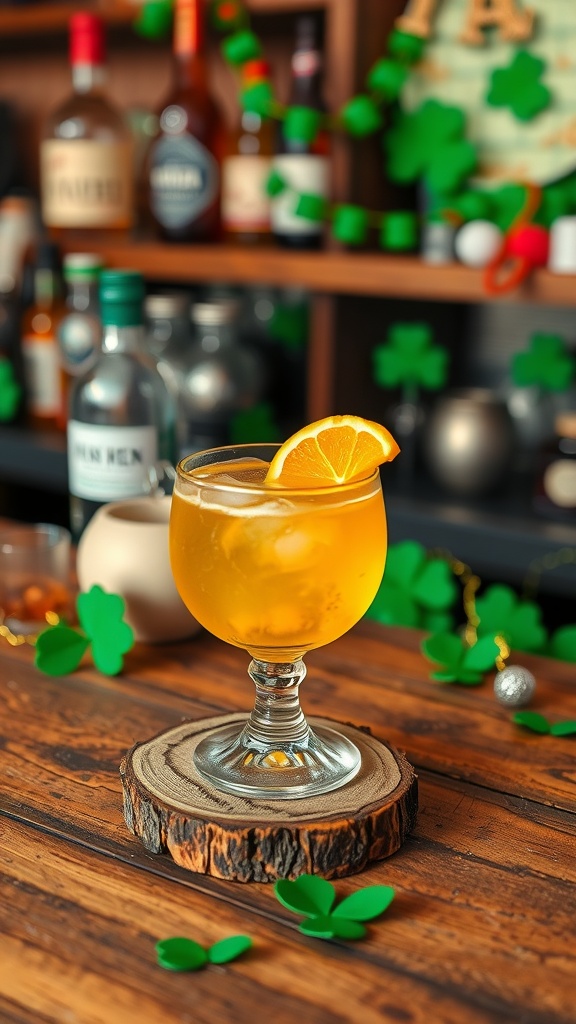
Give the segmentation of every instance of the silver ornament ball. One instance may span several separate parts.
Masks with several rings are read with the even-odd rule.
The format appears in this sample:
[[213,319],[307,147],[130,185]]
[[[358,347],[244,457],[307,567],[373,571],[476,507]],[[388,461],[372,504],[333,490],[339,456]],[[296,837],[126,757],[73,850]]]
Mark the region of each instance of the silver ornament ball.
[[522,707],[528,704],[533,697],[536,687],[536,681],[534,675],[524,667],[516,666],[509,666],[497,673],[494,680],[494,690],[497,700],[502,704],[508,707]]

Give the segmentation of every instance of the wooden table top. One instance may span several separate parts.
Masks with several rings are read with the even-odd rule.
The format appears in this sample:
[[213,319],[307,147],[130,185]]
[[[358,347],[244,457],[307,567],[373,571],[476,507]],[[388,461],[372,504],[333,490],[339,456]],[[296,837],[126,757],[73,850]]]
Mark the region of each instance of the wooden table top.
[[[224,882],[178,868],[167,855],[150,855],[127,829],[122,816],[119,762],[131,745],[183,720],[249,708],[252,695],[246,655],[204,634],[189,642],[155,648],[138,645],[127,655],[124,674],[110,679],[88,667],[62,679],[43,676],[33,667],[33,650],[0,645],[0,917],[0,1024],[210,1024],[255,1022],[323,1024],[389,1022],[393,1024],[573,1024],[576,1020],[576,739],[537,735],[520,729],[494,698],[490,676],[480,688],[442,687],[429,680],[430,665],[419,652],[420,634],[365,622],[337,642],[310,655],[301,698],[305,711],[367,726],[405,752],[419,773],[420,807],[416,829],[398,853],[361,874],[335,883],[339,898],[373,883],[395,886],[396,899],[385,915],[368,926],[368,938],[357,943],[307,938],[298,931],[298,919],[279,904],[270,885]],[[171,973],[156,965],[155,941],[181,935],[207,945],[239,932],[252,936],[254,948],[235,962],[190,973]],[[576,719],[576,667],[520,654],[511,659],[534,670],[539,687],[531,707],[554,719]]]

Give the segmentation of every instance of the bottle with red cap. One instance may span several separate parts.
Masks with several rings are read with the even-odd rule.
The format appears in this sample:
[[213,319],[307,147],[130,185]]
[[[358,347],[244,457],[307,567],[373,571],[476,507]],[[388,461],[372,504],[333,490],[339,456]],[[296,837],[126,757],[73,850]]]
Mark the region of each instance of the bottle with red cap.
[[[225,236],[228,241],[249,245],[266,243],[271,237],[270,201],[266,191],[266,184],[270,175],[275,145],[275,135],[272,121],[253,111],[242,111],[234,131],[230,134],[222,171],[222,223]],[[242,71],[242,87],[247,88],[269,79],[269,66],[265,60],[252,60],[244,64]]]
[[124,231],[130,228],[133,220],[134,200],[132,141],[131,133],[120,112],[115,109],[102,91],[105,80],[105,46],[103,21],[98,16],[86,11],[74,13],[70,21],[70,53],[73,93],[51,116],[46,125],[40,149],[40,164],[42,215],[45,224],[54,235],[94,232]]

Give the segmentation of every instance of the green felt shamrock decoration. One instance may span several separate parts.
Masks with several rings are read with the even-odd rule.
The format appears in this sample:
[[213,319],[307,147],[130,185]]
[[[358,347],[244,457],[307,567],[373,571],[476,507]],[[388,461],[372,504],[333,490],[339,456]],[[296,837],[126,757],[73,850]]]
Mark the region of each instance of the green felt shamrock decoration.
[[198,943],[184,937],[174,937],[162,940],[156,943],[155,947],[158,964],[165,969],[180,972],[198,970],[210,963],[215,964],[222,964],[227,963],[237,958],[253,946],[252,939],[242,934],[221,940],[206,949]]
[[447,349],[433,344],[433,335],[430,326],[425,323],[394,323],[388,332],[387,341],[376,346],[373,352],[374,378],[377,384],[383,387],[394,387],[401,385],[414,388],[422,387],[428,390],[437,390],[445,384],[447,375],[448,357]]
[[513,720],[515,724],[522,726],[534,732],[541,734],[548,734],[560,737],[576,735],[576,721],[571,720],[552,723],[544,716],[538,713],[529,711],[521,711],[513,714]]
[[146,0],[133,23],[134,30],[143,37],[150,39],[161,39],[168,35],[171,28],[173,15],[173,5],[172,0]]
[[511,367],[512,379],[517,386],[528,387],[536,385],[547,391],[561,392],[567,390],[575,373],[576,361],[569,352],[562,336],[550,333],[535,332],[530,338],[528,351],[516,353],[513,357]]
[[529,121],[549,106],[551,99],[551,92],[540,80],[546,66],[544,61],[525,50],[518,50],[508,67],[492,71],[490,88],[486,97],[487,103],[494,107],[508,107],[519,121]]
[[483,680],[483,674],[494,667],[500,652],[493,636],[486,636],[480,639],[472,646],[465,645],[459,635],[448,633],[438,633],[424,639],[421,646],[422,652],[429,660],[439,664],[441,668],[431,674],[431,678],[445,684],[458,683],[470,686],[479,685]]
[[555,658],[569,662],[576,662],[576,624],[563,626],[557,629],[551,637],[549,647],[546,653]]
[[384,138],[384,145],[388,155],[387,160],[388,174],[393,181],[406,185],[422,177],[433,193],[449,194],[457,190],[476,169],[477,157],[475,147],[464,138],[465,124],[464,113],[458,108],[448,106],[436,100],[428,100],[412,113],[397,112],[394,122]]
[[12,420],[18,408],[22,395],[22,390],[15,377],[13,367],[9,360],[0,357],[0,422],[8,422]]
[[415,541],[408,540],[389,546],[384,576],[378,592],[367,613],[368,617],[385,624],[421,628],[436,632],[448,631],[452,628],[453,620],[449,610],[457,596],[458,588],[448,562],[441,558],[429,558],[424,546]]
[[501,584],[495,584],[487,588],[486,592],[476,600],[476,612],[479,619],[477,631],[480,636],[501,634],[513,649],[530,652],[542,651],[546,644],[548,633],[541,621],[541,610],[535,603],[520,599],[511,587]]
[[37,638],[35,648],[35,665],[41,671],[50,675],[65,675],[76,669],[88,647],[92,647],[92,657],[97,668],[105,674],[114,675],[121,671],[123,664],[122,655],[132,648],[134,641],[133,629],[122,620],[126,604],[120,596],[106,593],[100,586],[95,585],[86,593],[78,595],[76,603],[79,620],[83,630],[72,628],[62,623],[44,630]]
[[359,890],[344,899],[333,909],[336,896],[335,887],[325,879],[304,873],[294,881],[282,880],[276,882],[274,889],[276,897],[283,906],[297,914],[304,916],[305,920],[299,924],[299,929],[303,934],[324,939],[341,938],[351,940],[362,939],[366,934],[366,929],[362,923],[375,918],[382,914],[390,905],[396,893],[392,887],[379,885],[367,887]]

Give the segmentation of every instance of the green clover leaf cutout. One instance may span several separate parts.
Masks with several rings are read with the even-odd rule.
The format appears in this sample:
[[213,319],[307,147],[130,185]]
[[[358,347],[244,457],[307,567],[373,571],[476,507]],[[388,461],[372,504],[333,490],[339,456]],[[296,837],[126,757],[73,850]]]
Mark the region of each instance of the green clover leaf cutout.
[[371,886],[357,891],[343,900],[334,908],[336,895],[334,886],[328,881],[317,876],[304,874],[294,881],[280,880],[275,884],[274,891],[277,898],[282,905],[293,912],[306,918],[300,923],[299,929],[303,934],[324,939],[341,938],[351,940],[361,939],[367,934],[363,923],[379,916],[390,906],[395,894],[394,889],[388,886]]
[[537,386],[546,391],[562,392],[568,389],[576,369],[576,361],[569,351],[563,338],[556,334],[536,332],[530,338],[528,351],[514,354],[512,361],[511,368],[513,382],[520,387]]
[[458,190],[477,168],[477,155],[474,146],[465,139],[465,115],[459,108],[448,106],[436,100],[427,100],[413,113],[397,112],[394,122],[384,138],[384,146],[387,153],[387,171],[392,180],[401,184],[408,184],[422,177],[433,193],[450,194]]
[[521,600],[510,586],[495,584],[488,588],[484,594],[476,599],[476,612],[479,618],[477,630],[479,636],[502,634],[512,649],[529,652],[538,652],[543,650],[547,642],[548,633],[541,621],[541,610],[535,603]]
[[9,422],[15,415],[19,405],[22,395],[22,390],[15,377],[13,367],[9,360],[0,357],[0,422]]
[[92,644],[92,655],[97,668],[105,674],[114,675],[121,671],[123,664],[122,655],[130,649],[134,642],[134,634],[132,628],[123,621],[125,602],[119,595],[106,593],[100,586],[95,585],[86,593],[80,594],[77,599],[77,609],[80,623]]
[[236,935],[219,941],[206,949],[198,943],[185,937],[174,937],[158,941],[155,946],[158,965],[166,969],[179,972],[199,970],[210,963],[219,965],[233,961],[253,946],[252,939],[244,935]]
[[77,668],[90,644],[89,639],[77,630],[61,623],[42,631],[37,638],[35,646],[35,664],[38,669],[46,674],[57,676],[69,674]]
[[394,323],[388,332],[387,341],[376,346],[373,352],[374,378],[377,384],[383,387],[395,387],[402,385],[415,388],[422,387],[428,390],[437,390],[445,384],[447,375],[448,357],[447,349],[433,344],[433,332],[427,323]]
[[576,623],[558,628],[552,635],[547,653],[551,657],[568,662],[576,662]]
[[367,613],[368,617],[385,624],[421,628],[441,632],[450,630],[453,623],[449,610],[456,600],[458,587],[447,561],[441,558],[429,558],[424,546],[415,541],[404,541],[390,546],[383,580],[376,596]]
[[525,50],[518,50],[508,67],[492,71],[490,88],[486,97],[487,103],[494,107],[508,107],[517,119],[523,121],[530,121],[550,105],[551,99],[551,92],[540,80],[546,66],[544,61]]
[[441,665],[440,669],[431,673],[431,678],[445,684],[459,683],[464,685],[473,686],[481,684],[483,680],[483,674],[494,667],[499,653],[499,648],[492,636],[487,636],[480,639],[472,646],[465,645],[459,635],[448,633],[438,633],[424,639],[421,646],[422,653],[431,661]]

